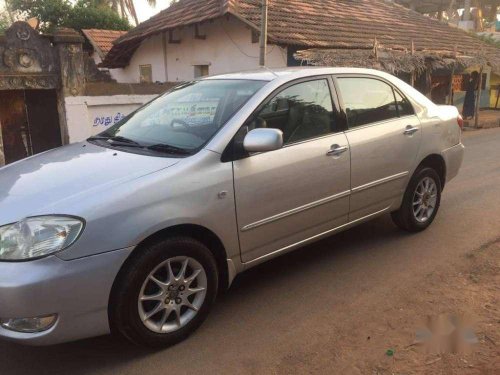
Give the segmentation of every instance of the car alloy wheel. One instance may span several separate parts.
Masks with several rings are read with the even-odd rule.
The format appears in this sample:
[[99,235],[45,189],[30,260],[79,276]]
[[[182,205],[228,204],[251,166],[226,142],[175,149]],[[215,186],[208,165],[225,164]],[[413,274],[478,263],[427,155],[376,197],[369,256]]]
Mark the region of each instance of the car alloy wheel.
[[207,275],[202,265],[196,260],[190,257],[178,256],[166,260],[156,267],[148,276],[144,282],[140,291],[138,303],[139,315],[144,325],[153,332],[162,334],[174,332],[186,326],[197,314],[204,302],[207,292]]
[[413,212],[415,219],[420,223],[424,223],[428,221],[432,216],[436,208],[438,196],[438,188],[436,183],[433,179],[429,177],[424,177],[417,186],[414,193],[413,198],[412,204]]

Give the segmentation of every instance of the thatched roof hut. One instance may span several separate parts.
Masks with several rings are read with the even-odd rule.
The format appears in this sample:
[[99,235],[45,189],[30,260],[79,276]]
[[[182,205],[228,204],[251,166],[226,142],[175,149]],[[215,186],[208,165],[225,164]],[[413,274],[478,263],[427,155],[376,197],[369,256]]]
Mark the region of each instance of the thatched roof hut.
[[405,50],[388,48],[378,44],[375,39],[373,48],[369,49],[311,49],[298,51],[294,56],[298,60],[309,65],[372,68],[386,71],[392,74],[407,73],[414,73],[419,74],[427,70],[435,70],[444,69],[457,71],[474,66],[490,66],[494,72],[500,72],[500,50],[494,51],[489,48],[485,50],[481,45],[477,51],[471,51],[467,54],[462,51],[456,50],[452,52],[428,49],[415,51],[414,44]]

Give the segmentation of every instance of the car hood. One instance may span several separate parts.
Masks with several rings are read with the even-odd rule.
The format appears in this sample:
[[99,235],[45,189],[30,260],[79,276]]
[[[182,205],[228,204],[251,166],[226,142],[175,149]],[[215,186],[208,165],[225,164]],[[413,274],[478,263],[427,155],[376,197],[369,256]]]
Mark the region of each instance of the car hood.
[[66,146],[43,153],[17,162],[0,169],[0,225],[15,222],[25,217],[49,214],[64,214],[64,212],[54,212],[56,206],[60,208],[62,203],[71,204],[72,200],[81,198],[90,194],[112,194],[109,189],[114,186],[169,167],[179,162],[180,159],[148,156],[124,152],[110,149],[84,142]]

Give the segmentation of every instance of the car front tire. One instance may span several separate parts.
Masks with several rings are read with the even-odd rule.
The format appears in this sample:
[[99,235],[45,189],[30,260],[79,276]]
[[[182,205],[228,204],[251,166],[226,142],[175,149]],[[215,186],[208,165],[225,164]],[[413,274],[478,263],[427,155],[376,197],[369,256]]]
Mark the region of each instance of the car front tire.
[[110,300],[109,310],[110,324],[113,332],[121,335],[136,344],[153,347],[165,347],[177,344],[185,339],[201,325],[208,315],[217,295],[218,275],[216,263],[210,251],[203,243],[188,237],[173,237],[158,242],[140,250],[129,259],[117,278]]
[[427,167],[420,167],[414,174],[411,179],[405,192],[402,204],[399,210],[392,213],[392,218],[395,224],[400,228],[406,231],[413,233],[422,231],[428,228],[434,220],[440,207],[442,187],[441,181],[438,174],[434,169]]

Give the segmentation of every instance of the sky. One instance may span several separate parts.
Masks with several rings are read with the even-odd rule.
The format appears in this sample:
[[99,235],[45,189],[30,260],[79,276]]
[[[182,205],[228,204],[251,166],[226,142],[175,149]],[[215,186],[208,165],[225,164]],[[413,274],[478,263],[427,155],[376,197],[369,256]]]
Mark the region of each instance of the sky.
[[148,19],[152,16],[169,6],[170,0],[156,0],[157,4],[155,8],[151,7],[146,0],[134,0],[134,2],[140,23]]

